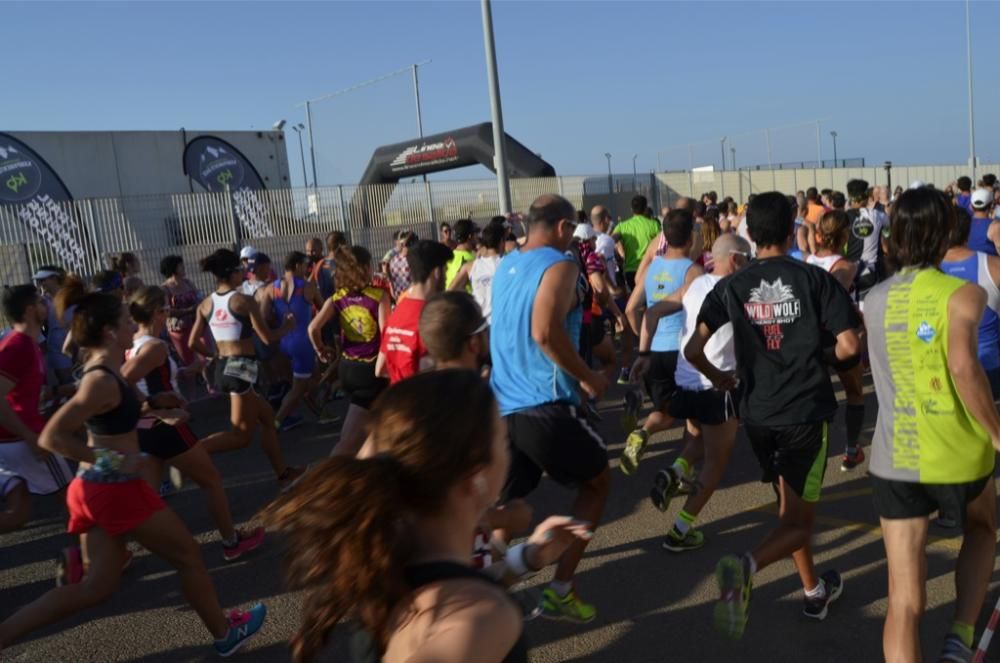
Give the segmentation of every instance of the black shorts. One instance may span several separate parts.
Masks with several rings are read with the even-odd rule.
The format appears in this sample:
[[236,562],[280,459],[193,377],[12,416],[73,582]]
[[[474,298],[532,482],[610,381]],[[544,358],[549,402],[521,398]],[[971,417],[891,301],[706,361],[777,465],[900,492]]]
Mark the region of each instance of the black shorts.
[[240,357],[233,356],[229,357],[222,357],[215,363],[215,385],[216,389],[222,392],[235,395],[241,395],[251,392],[255,387],[257,382],[253,382],[228,375],[226,375],[226,369],[230,362],[237,359],[255,364],[257,368],[258,377],[260,372],[260,366],[256,357]]
[[694,420],[705,425],[721,425],[732,419],[738,418],[738,406],[741,396],[739,389],[723,392],[711,388],[703,390],[691,390],[678,388],[670,400],[669,415],[676,419]]
[[604,317],[595,317],[591,323],[590,342],[592,347],[596,347],[604,340],[607,331],[605,319]]
[[186,424],[170,425],[163,422],[157,422],[150,428],[137,428],[137,434],[140,450],[144,453],[163,460],[168,460],[184,453],[193,447],[198,442],[198,438]]
[[589,368],[592,364],[591,323],[582,322],[580,327],[579,340],[579,349],[578,353]]
[[762,482],[772,483],[777,481],[779,476],[806,502],[816,502],[819,498],[826,467],[826,459],[828,444],[828,422],[819,422],[798,425],[771,427],[745,423],[744,427],[763,472]]
[[880,518],[891,519],[902,519],[926,517],[937,510],[960,523],[965,521],[967,505],[982,494],[983,490],[992,485],[992,472],[978,480],[956,484],[925,484],[885,479],[872,475],[873,500],[876,512]]
[[559,484],[568,487],[576,487],[598,476],[608,468],[608,461],[606,443],[598,431],[590,425],[576,406],[563,403],[549,403],[506,416],[511,452],[511,463],[507,481],[501,496],[502,502],[527,496],[536,488],[544,471]]
[[667,352],[652,352],[649,358],[649,368],[643,379],[645,388],[656,410],[664,411],[677,389],[675,375],[678,357],[678,351],[671,351]]
[[630,292],[635,289],[636,279],[637,272],[624,272],[625,282],[627,287]]
[[342,357],[338,367],[338,373],[342,388],[347,395],[351,404],[366,409],[370,409],[373,402],[388,385],[388,379],[376,377],[374,361],[369,362],[353,360]]

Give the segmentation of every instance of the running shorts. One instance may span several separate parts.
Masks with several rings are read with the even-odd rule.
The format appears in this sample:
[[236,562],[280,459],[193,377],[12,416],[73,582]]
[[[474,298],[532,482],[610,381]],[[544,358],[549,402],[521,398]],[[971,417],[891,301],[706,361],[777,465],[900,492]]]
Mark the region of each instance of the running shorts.
[[740,389],[724,392],[713,389],[693,390],[678,388],[670,400],[669,415],[676,419],[694,420],[704,425],[721,425],[732,419],[738,418],[738,407],[741,397]]
[[375,362],[358,361],[342,357],[339,364],[338,371],[341,387],[347,395],[351,404],[369,410],[374,401],[389,384],[387,379],[376,377],[375,372]]
[[971,482],[955,484],[925,484],[892,480],[886,479],[872,475],[873,499],[875,509],[880,518],[892,520],[925,517],[937,510],[960,523],[964,523],[967,505],[982,494],[984,489],[993,489],[992,470],[986,476]]
[[666,352],[652,352],[649,358],[649,368],[643,379],[645,388],[656,410],[662,411],[669,404],[671,399],[678,388],[675,379],[678,356],[678,351],[670,351]]
[[119,536],[135,529],[158,511],[167,507],[162,499],[156,494],[145,480],[138,478],[116,483],[104,483],[87,481],[77,476],[70,484],[67,494],[67,505],[69,513],[68,532],[76,534],[84,533],[97,526],[111,536]]
[[805,502],[815,502],[819,500],[825,470],[828,444],[828,422],[821,422],[787,426],[768,427],[744,422],[744,427],[763,472],[761,482],[774,483],[781,477]]
[[184,453],[192,448],[198,442],[198,438],[190,428],[184,423],[173,425],[157,421],[147,428],[143,427],[148,420],[141,420],[137,432],[138,441],[142,452],[163,460],[168,460]]
[[229,356],[220,358],[215,364],[215,385],[217,390],[234,395],[243,395],[253,390],[259,378],[260,368],[258,360],[254,357]]
[[990,385],[993,398],[994,401],[1000,401],[1000,368],[990,369],[985,371]]
[[290,335],[282,338],[280,342],[281,351],[289,357],[292,365],[293,377],[299,379],[307,379],[313,376],[316,365],[316,354],[308,338],[300,335]]
[[58,455],[49,453],[43,460],[38,460],[24,440],[0,443],[0,467],[4,468],[10,475],[20,478],[26,485],[30,493],[37,495],[49,495],[65,488],[73,478],[73,474],[66,459]]
[[526,496],[536,488],[544,471],[559,484],[568,487],[576,487],[598,476],[608,468],[606,443],[600,434],[585,418],[583,414],[575,405],[555,401],[506,416],[511,453],[511,463],[507,480],[501,495],[501,503]]
[[636,278],[637,272],[624,272],[625,282],[629,291],[630,292],[635,290],[636,284]]

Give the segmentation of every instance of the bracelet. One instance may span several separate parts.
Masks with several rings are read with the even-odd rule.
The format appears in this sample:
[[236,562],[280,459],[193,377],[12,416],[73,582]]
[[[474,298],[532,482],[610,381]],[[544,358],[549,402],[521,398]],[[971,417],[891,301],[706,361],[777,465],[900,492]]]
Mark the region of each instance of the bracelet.
[[539,572],[542,569],[534,569],[529,566],[526,558],[527,543],[521,543],[509,548],[505,558],[505,562],[508,568],[513,574],[522,578],[531,576]]
[[639,351],[638,353],[638,357],[650,357],[651,355],[651,351]]

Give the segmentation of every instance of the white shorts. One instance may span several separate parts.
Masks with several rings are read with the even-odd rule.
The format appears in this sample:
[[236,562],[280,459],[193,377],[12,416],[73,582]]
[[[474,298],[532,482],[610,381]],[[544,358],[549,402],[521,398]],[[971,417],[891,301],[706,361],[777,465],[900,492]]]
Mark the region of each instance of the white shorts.
[[[0,442],[0,467],[5,471],[0,477],[0,490],[5,484],[11,484],[10,477],[17,477],[24,481],[30,493],[38,495],[46,495],[54,493],[66,487],[72,479],[73,475],[66,460],[60,456],[51,453],[43,462],[38,460],[24,441],[16,441],[12,442]],[[12,484],[8,490],[13,488]]]

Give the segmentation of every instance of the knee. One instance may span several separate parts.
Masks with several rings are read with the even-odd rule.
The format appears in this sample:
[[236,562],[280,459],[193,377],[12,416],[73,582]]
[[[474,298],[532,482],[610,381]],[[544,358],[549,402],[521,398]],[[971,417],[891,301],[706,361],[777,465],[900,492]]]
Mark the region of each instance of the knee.
[[107,601],[112,595],[116,593],[120,585],[120,574],[112,574],[110,573],[102,575],[92,572],[86,574],[81,582],[80,587],[82,599],[90,606],[96,605]]
[[889,609],[897,618],[906,619],[919,619],[925,610],[926,602],[926,592],[924,586],[920,584],[902,583],[893,583],[890,587],[888,602]]

